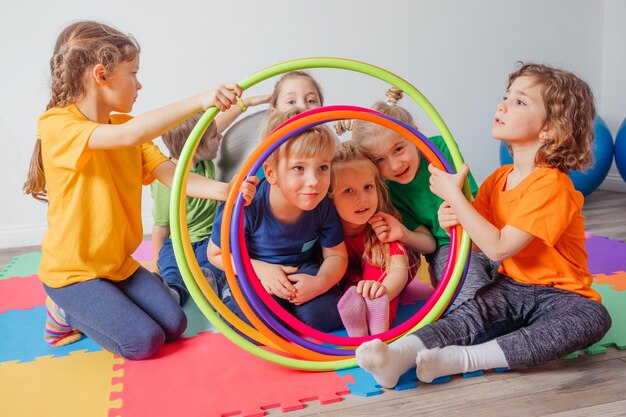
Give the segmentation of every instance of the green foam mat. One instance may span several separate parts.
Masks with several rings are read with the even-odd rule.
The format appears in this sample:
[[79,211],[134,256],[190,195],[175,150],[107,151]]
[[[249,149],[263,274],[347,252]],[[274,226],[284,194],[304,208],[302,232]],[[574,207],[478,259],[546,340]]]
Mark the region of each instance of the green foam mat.
[[614,347],[620,350],[626,349],[626,291],[616,291],[611,284],[601,284],[593,283],[593,288],[601,294],[603,304],[610,313],[612,320],[612,326],[605,336],[598,342],[583,350],[571,353],[564,358],[568,359],[576,358],[583,352],[591,355],[606,353],[608,347]]
[[41,260],[42,254],[41,252],[33,252],[17,256],[11,259],[11,260],[5,268],[0,271],[0,279],[4,279],[12,277],[23,276],[30,276],[36,274]]

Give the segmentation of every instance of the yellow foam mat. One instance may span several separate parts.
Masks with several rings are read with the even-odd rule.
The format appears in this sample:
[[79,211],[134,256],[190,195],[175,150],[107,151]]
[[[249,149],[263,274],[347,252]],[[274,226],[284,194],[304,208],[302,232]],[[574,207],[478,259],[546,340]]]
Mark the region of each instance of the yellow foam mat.
[[121,400],[110,401],[111,392],[121,392],[121,383],[113,384],[112,379],[122,377],[123,370],[114,370],[115,365],[122,364],[124,360],[106,351],[91,352],[77,351],[63,357],[41,357],[34,361],[22,363],[14,362],[4,362],[0,364],[0,392],[3,399],[0,403],[0,416],[23,417],[61,417],[108,417],[109,409],[121,407]]

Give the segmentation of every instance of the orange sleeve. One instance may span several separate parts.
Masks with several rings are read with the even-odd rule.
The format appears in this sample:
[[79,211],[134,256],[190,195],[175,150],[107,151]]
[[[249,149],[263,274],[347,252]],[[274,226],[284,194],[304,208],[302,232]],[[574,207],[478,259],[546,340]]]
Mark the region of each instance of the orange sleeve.
[[553,246],[570,224],[577,213],[578,209],[570,194],[564,188],[560,186],[555,176],[549,175],[540,178],[529,185],[523,196],[507,221],[507,225],[512,226],[531,234],[540,239],[548,245]]

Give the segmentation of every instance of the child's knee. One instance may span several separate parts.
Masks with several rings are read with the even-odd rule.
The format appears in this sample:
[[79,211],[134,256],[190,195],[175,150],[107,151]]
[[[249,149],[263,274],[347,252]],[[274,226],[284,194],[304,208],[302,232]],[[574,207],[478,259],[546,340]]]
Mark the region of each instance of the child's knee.
[[119,354],[125,358],[132,360],[139,360],[146,359],[154,355],[165,342],[166,338],[164,331],[156,324],[153,326],[146,326],[133,332],[131,339],[120,343]]
[[178,339],[184,332],[187,326],[187,318],[183,310],[179,308],[179,310],[172,314],[172,318],[165,326],[163,330],[165,337],[165,341],[169,342]]
[[610,329],[612,325],[612,319],[608,311],[605,306],[598,302],[590,302],[589,305],[589,322],[588,326],[595,329],[595,337],[596,341],[600,340]]

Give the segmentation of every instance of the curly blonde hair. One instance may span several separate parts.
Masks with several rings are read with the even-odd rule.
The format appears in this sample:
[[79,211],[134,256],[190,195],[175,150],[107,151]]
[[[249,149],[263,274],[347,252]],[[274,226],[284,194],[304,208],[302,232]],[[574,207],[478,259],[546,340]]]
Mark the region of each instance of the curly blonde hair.
[[[51,79],[51,97],[46,109],[54,107],[63,107],[79,99],[85,92],[85,78],[89,69],[101,63],[109,74],[121,63],[133,60],[140,52],[140,48],[136,40],[130,35],[125,34],[105,24],[93,21],[78,21],[66,27],[58,36],[50,63]],[[29,167],[29,171],[27,179],[23,186],[23,191],[39,201],[47,202],[47,195],[44,168],[41,153],[41,143],[37,138]]]
[[[329,190],[329,195],[332,199],[337,186],[338,180],[346,169],[353,168],[358,168],[359,172],[366,172],[373,174],[378,200],[378,204],[375,212],[385,212],[395,217],[401,221],[401,216],[397,209],[393,206],[387,186],[379,172],[370,155],[353,140],[336,144],[335,153],[331,163],[331,184]],[[381,242],[376,235],[371,227],[367,227],[366,233],[364,241],[365,245],[365,250],[363,256],[363,260],[374,266],[382,269],[386,272],[388,271],[391,263],[390,244]],[[414,265],[419,261],[416,257],[412,257],[410,251],[406,251],[407,256],[409,256],[409,265]]]
[[[403,97],[403,91],[395,87],[391,87],[386,91],[387,101],[376,101],[370,108],[378,112],[391,117],[412,126],[416,126],[413,118],[409,111],[397,104]],[[363,146],[368,139],[382,135],[389,129],[385,127],[371,122],[360,120],[354,120],[351,124],[352,136],[352,140],[356,141],[359,145]],[[336,129],[338,134],[342,133],[346,130],[351,130],[346,126],[346,122],[342,122],[337,125]]]
[[571,170],[583,170],[594,164],[592,149],[594,137],[593,122],[596,112],[593,95],[589,85],[571,72],[540,64],[527,63],[519,62],[520,67],[509,75],[507,89],[518,77],[527,76],[533,78],[537,84],[541,86],[541,92],[546,112],[546,120],[544,125],[551,133],[543,142],[535,157],[535,165],[557,168],[566,174]]

